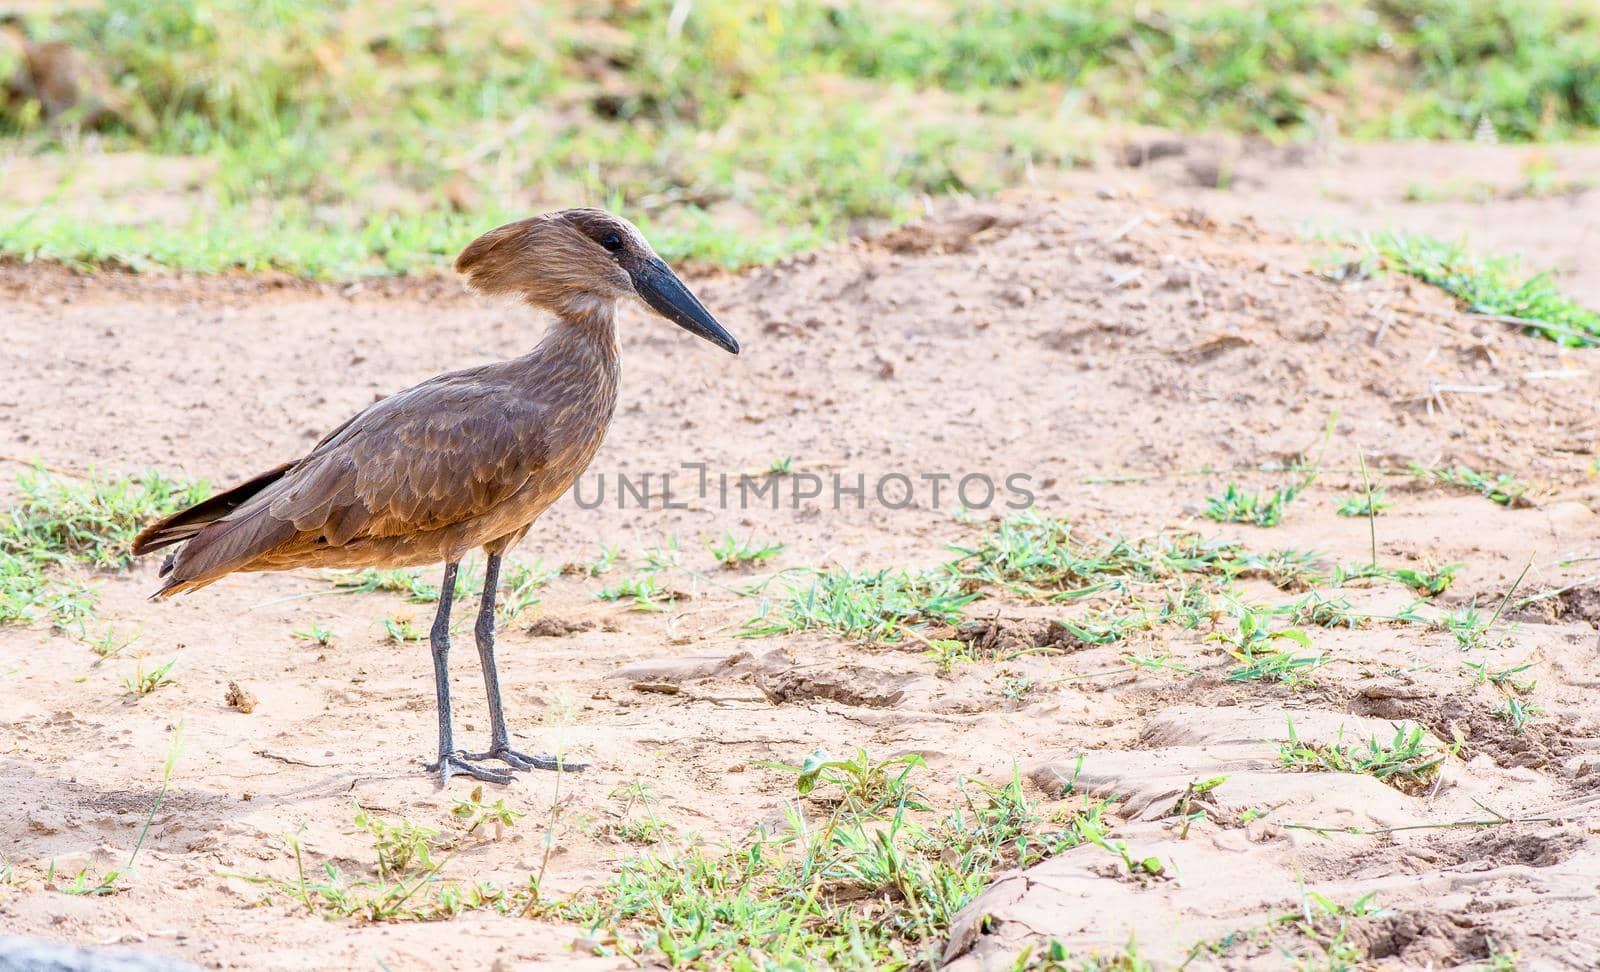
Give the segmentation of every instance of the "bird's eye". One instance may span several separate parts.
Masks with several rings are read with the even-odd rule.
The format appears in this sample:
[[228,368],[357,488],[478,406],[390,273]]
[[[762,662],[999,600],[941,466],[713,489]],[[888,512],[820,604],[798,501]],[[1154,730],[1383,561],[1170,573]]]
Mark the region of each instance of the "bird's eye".
[[618,234],[613,232],[605,235],[600,241],[601,245],[609,251],[614,253],[619,252],[623,249],[624,244],[621,238]]

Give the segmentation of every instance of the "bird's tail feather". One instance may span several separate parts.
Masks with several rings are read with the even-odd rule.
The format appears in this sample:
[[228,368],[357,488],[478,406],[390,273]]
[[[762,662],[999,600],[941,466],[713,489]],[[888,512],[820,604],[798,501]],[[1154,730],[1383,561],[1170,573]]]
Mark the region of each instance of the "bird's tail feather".
[[[132,552],[136,555],[143,555],[189,539],[199,533],[204,527],[236,510],[284,475],[293,463],[286,463],[146,527],[133,541]],[[169,555],[161,572],[164,577],[169,571],[174,558]]]
[[203,588],[232,571],[245,567],[253,561],[294,538],[298,532],[292,522],[272,517],[269,506],[261,505],[234,518],[212,522],[197,533],[163,565],[164,584],[152,597],[159,598]]
[[152,597],[160,598],[201,588],[290,538],[296,532],[292,524],[271,518],[265,506],[256,511],[247,511],[236,519],[227,519],[282,477],[292,464],[284,464],[148,527],[134,540],[133,551],[138,556],[180,543],[185,544],[167,556],[158,572],[168,580]]

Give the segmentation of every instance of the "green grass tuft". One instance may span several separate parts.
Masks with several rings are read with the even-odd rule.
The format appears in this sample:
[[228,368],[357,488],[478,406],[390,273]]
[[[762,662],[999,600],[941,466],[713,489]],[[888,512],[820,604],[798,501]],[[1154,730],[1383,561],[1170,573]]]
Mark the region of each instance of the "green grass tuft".
[[1026,597],[1071,601],[1097,594],[1174,581],[1186,574],[1229,573],[1235,568],[1240,549],[1236,543],[1187,535],[1132,541],[1121,539],[1090,542],[1074,537],[1066,520],[1048,518],[1030,510],[1005,519],[975,547],[953,547],[962,557],[946,565],[945,570],[970,584],[992,585]]
[[1223,644],[1225,652],[1239,663],[1226,676],[1226,681],[1235,682],[1263,680],[1279,682],[1292,688],[1309,684],[1312,680],[1311,673],[1328,661],[1326,655],[1294,655],[1286,646],[1291,645],[1310,650],[1312,646],[1311,638],[1300,629],[1290,628],[1271,630],[1269,612],[1235,601],[1230,601],[1229,608],[1236,624],[1233,631],[1214,631],[1205,640]]
[[0,519],[0,549],[45,560],[77,562],[104,569],[124,569],[132,561],[132,539],[153,521],[205,499],[210,491],[205,483],[187,484],[150,472],[134,476],[76,479],[34,470],[22,473],[16,481],[22,498]]
[[1295,499],[1302,487],[1298,485],[1291,485],[1259,493],[1245,490],[1236,483],[1228,482],[1222,495],[1206,497],[1207,507],[1202,511],[1205,516],[1216,521],[1245,523],[1263,527],[1277,526],[1281,522],[1289,504]]
[[373,922],[428,921],[448,919],[467,911],[488,910],[512,914],[538,896],[531,884],[525,888],[504,888],[490,882],[470,882],[442,876],[443,871],[471,839],[481,839],[491,831],[497,837],[524,815],[498,800],[493,805],[484,803],[480,786],[465,800],[457,800],[450,812],[450,824],[458,829],[448,833],[406,818],[388,819],[357,806],[354,815],[355,830],[371,839],[373,858],[369,873],[346,874],[331,858],[308,870],[304,848],[299,834],[284,837],[297,868],[295,879],[228,873],[223,874],[262,887],[265,901],[280,895],[314,915]]
[[1341,499],[1336,514],[1345,517],[1367,517],[1381,515],[1394,506],[1393,502],[1385,498],[1385,488],[1379,487],[1369,493]]
[[869,643],[898,641],[918,624],[953,624],[964,618],[963,609],[978,596],[977,591],[966,591],[953,579],[937,572],[916,572],[895,569],[870,572],[837,569],[814,573],[808,582],[791,583],[787,592],[776,604],[764,603],[762,614],[747,623],[743,632],[750,637],[822,628]]
[[1540,335],[1565,346],[1588,347],[1600,345],[1600,315],[1561,293],[1548,273],[1519,279],[1514,260],[1473,254],[1462,244],[1452,244],[1424,234],[1404,234],[1389,232],[1370,237],[1366,245],[1378,255],[1384,268],[1409,275],[1439,287],[1459,299],[1471,312],[1512,318],[1525,323],[1525,332]]
[[775,557],[784,550],[785,544],[781,542],[757,542],[753,538],[742,541],[737,539],[731,532],[726,532],[722,538],[713,543],[708,543],[709,550],[723,568],[733,570],[753,566]]
[[[1025,866],[1091,840],[1112,849],[1122,843],[1109,839],[1097,805],[1055,820],[1025,796],[1019,776],[999,787],[968,783],[960,806],[933,820],[905,789],[910,765],[900,761],[877,762],[860,752],[847,761],[813,760],[807,768],[793,767],[801,791],[813,785],[844,789],[826,819],[816,823],[790,804],[785,828],[775,836],[763,828],[725,849],[695,846],[682,851],[652,851],[623,861],[621,873],[596,895],[547,909],[585,924],[604,955],[618,953],[640,963],[661,962],[679,968],[903,968],[935,965],[952,918],[1003,869]],[[888,786],[889,799],[861,796],[852,786]],[[858,772],[878,780],[858,781]]]
[[1421,480],[1477,493],[1502,506],[1512,507],[1526,504],[1525,495],[1530,488],[1529,484],[1509,474],[1501,473],[1491,476],[1463,466],[1445,467],[1427,467],[1412,462],[1407,469],[1407,474]]
[[20,474],[17,483],[21,498],[0,516],[0,623],[28,623],[47,619],[55,626],[80,630],[93,613],[94,590],[69,570],[74,566],[120,571],[132,561],[132,541],[142,527],[206,498],[210,489],[205,483],[182,483],[153,472],[135,476],[92,477],[87,479],[56,476],[37,468]]
[[1291,719],[1288,724],[1288,738],[1280,748],[1281,765],[1294,770],[1368,774],[1405,792],[1416,793],[1425,789],[1433,782],[1445,760],[1446,753],[1426,745],[1424,728],[1407,724],[1396,725],[1394,737],[1387,743],[1381,743],[1375,738],[1369,738],[1364,746],[1345,744],[1342,726],[1333,744],[1308,743],[1299,738]]

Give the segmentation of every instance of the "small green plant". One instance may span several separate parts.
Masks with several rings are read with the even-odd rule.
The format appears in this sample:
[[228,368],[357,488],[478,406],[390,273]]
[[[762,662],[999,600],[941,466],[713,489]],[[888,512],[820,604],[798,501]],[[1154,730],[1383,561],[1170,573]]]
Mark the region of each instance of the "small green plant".
[[1536,681],[1518,679],[1519,675],[1533,667],[1532,662],[1496,671],[1490,671],[1488,662],[1463,662],[1464,667],[1473,673],[1475,684],[1488,684],[1520,695],[1532,692],[1536,687]]
[[82,633],[93,616],[99,590],[76,577],[64,576],[59,570],[48,570],[56,561],[11,553],[0,548],[0,623],[27,623],[48,620],[54,628]]
[[451,810],[451,816],[467,823],[467,833],[472,834],[491,826],[496,839],[502,836],[504,831],[515,826],[516,822],[525,817],[525,813],[514,810],[507,805],[503,799],[497,799],[492,805],[483,801],[483,787],[476,785],[467,798],[457,800]]
[[538,890],[532,883],[525,889],[505,889],[488,882],[468,883],[440,877],[440,871],[455,857],[455,851],[440,857],[441,848],[435,841],[438,832],[406,820],[390,821],[358,810],[358,831],[371,835],[378,859],[374,867],[377,879],[349,877],[330,860],[308,874],[301,838],[295,834],[284,837],[296,866],[296,877],[292,880],[227,872],[223,876],[236,878],[285,896],[316,916],[379,922],[443,920],[467,911],[487,909],[516,914],[538,900]]
[[643,817],[633,817],[625,819],[616,825],[613,831],[618,838],[628,843],[645,845],[658,844],[671,839],[673,835],[673,829],[671,825],[657,818],[648,815]]
[[1440,566],[1425,566],[1420,568],[1402,567],[1385,567],[1373,564],[1364,564],[1337,568],[1332,579],[1334,586],[1344,586],[1347,581],[1355,579],[1374,578],[1392,580],[1405,585],[1423,597],[1430,598],[1442,593],[1452,585],[1457,573],[1464,565],[1460,563],[1451,563]]
[[1078,587],[1086,580],[1087,566],[1066,520],[1045,517],[1033,510],[1027,510],[1004,521],[976,547],[954,547],[963,557],[945,566],[946,571],[980,583],[999,585],[1024,596],[1047,596],[1064,587]]
[[1324,555],[1319,552],[1284,548],[1263,554],[1249,553],[1238,558],[1233,569],[1235,576],[1261,575],[1278,588],[1286,590],[1302,589],[1326,579],[1321,568]]
[[399,643],[405,643],[423,640],[429,634],[416,626],[413,619],[407,615],[381,619],[381,623],[389,640]]
[[1376,519],[1379,512],[1369,470],[1365,458],[1365,450],[1357,449],[1358,465],[1362,480],[1363,492],[1363,506],[1368,524],[1369,540],[1369,564],[1373,569],[1377,569],[1378,553]]
[[1232,682],[1255,681],[1276,681],[1293,689],[1313,682],[1310,674],[1327,662],[1326,656],[1299,656],[1284,652],[1272,652],[1242,663],[1227,673],[1226,681]]
[[943,677],[951,675],[958,665],[976,662],[975,649],[973,642],[956,639],[930,639],[925,642],[926,648],[922,655],[934,663],[937,674]]
[[1124,640],[1130,633],[1151,628],[1159,619],[1156,615],[1144,611],[1120,615],[1110,611],[1086,612],[1078,617],[1060,618],[1056,623],[1076,640],[1086,645],[1102,645],[1111,644]]
[[559,574],[558,570],[544,567],[542,561],[529,564],[514,560],[501,578],[501,590],[496,607],[497,623],[502,627],[510,625],[526,611],[541,602],[540,591]]
[[1389,571],[1389,576],[1405,584],[1424,597],[1432,597],[1441,593],[1452,585],[1456,574],[1463,565],[1458,563],[1454,563],[1432,568],[1417,569],[1405,568],[1395,568]]
[[1428,597],[1436,596],[1451,586],[1456,574],[1463,565],[1458,562],[1437,567],[1427,567],[1422,569],[1404,568],[1392,568],[1387,571],[1386,575],[1410,587],[1419,594]]
[[952,547],[962,556],[944,566],[944,571],[969,584],[997,586],[1022,597],[1070,602],[1101,593],[1128,593],[1142,586],[1167,587],[1186,575],[1231,574],[1239,553],[1239,545],[1231,541],[1208,539],[1188,534],[1137,541],[1120,539],[1091,542],[1077,539],[1064,519],[1048,518],[1031,509],[1004,520],[974,547]]
[[416,824],[407,819],[396,821],[374,815],[357,804],[353,819],[357,831],[367,834],[372,840],[379,879],[387,880],[394,876],[407,874],[416,869],[431,869],[435,866],[432,857],[435,839],[439,834],[438,830]]
[[1385,498],[1386,489],[1379,487],[1366,494],[1340,499],[1336,515],[1347,517],[1364,517],[1380,515],[1393,507],[1394,503]]
[[1201,780],[1193,780],[1188,783],[1183,793],[1170,811],[1169,816],[1181,817],[1183,821],[1179,834],[1179,839],[1186,839],[1191,825],[1198,821],[1208,819],[1210,812],[1214,810],[1207,795],[1221,786],[1228,778],[1225,774]]
[[378,591],[403,593],[408,601],[414,603],[428,603],[437,601],[440,593],[438,587],[424,580],[418,568],[379,569],[375,568],[365,568],[358,572],[340,577],[334,583],[335,589],[342,593],[354,594]]
[[614,787],[609,795],[611,799],[620,800],[623,804],[618,816],[626,817],[636,805],[651,808],[659,805],[660,799],[655,795],[653,783],[638,777]]
[[1037,687],[1033,679],[1022,676],[1009,676],[1004,679],[1001,686],[1001,691],[1003,696],[1014,701],[1022,701],[1034,692]]
[[1487,941],[1489,952],[1488,962],[1474,965],[1474,972],[1518,972],[1518,953],[1501,951],[1491,939]]
[[724,569],[738,569],[758,564],[776,556],[786,547],[782,542],[760,543],[750,539],[741,542],[729,531],[720,540],[708,545],[712,554]]
[[1123,660],[1133,669],[1149,671],[1165,671],[1188,675],[1196,674],[1194,670],[1174,660],[1170,654],[1165,653],[1157,656],[1126,655]]
[[1076,828],[1085,840],[1117,856],[1121,861],[1128,875],[1137,879],[1158,877],[1164,874],[1165,867],[1156,856],[1136,857],[1125,841],[1110,837],[1107,826],[1096,813],[1082,816],[1075,820]]
[[614,570],[623,553],[621,546],[601,543],[597,557],[585,564],[571,565],[563,570],[569,573],[577,573],[592,577],[597,577],[609,573]]
[[1009,967],[1009,972],[1155,972],[1156,967],[1138,955],[1137,944],[1131,940],[1123,950],[1112,953],[1093,951],[1088,954],[1074,953],[1070,947],[1053,936],[1039,943],[1026,945]]
[[1391,913],[1374,905],[1375,892],[1364,896],[1346,906],[1307,888],[1302,883],[1300,910],[1279,917],[1274,923],[1311,943],[1312,951],[1297,949],[1291,954],[1295,959],[1295,968],[1307,971],[1345,972],[1371,964],[1367,952],[1357,944],[1350,932],[1352,923],[1365,919],[1382,917]]
[[784,456],[773,461],[768,468],[769,475],[776,477],[788,476],[793,475],[795,464],[795,458],[792,456]]
[[1159,622],[1193,630],[1207,625],[1226,611],[1218,609],[1214,602],[1214,594],[1220,588],[1227,585],[1225,573],[1220,583],[1216,580],[1201,579],[1188,584],[1180,591],[1168,589],[1164,594],[1164,600],[1156,612]]
[[[1530,487],[1527,483],[1506,473],[1500,473],[1493,476],[1473,470],[1464,466],[1442,467],[1426,467],[1416,463],[1408,465],[1408,474],[1422,480],[1479,494],[1500,505],[1510,507],[1520,505],[1526,502],[1524,498]],[[1600,342],[1600,331],[1596,339]]]
[[1461,649],[1465,650],[1485,647],[1488,643],[1488,635],[1494,619],[1477,610],[1476,600],[1442,614],[1438,622],[1438,626],[1452,635]]
[[891,806],[901,806],[913,809],[927,809],[922,797],[910,781],[911,772],[926,765],[920,756],[913,753],[875,760],[859,747],[851,757],[834,759],[821,750],[811,753],[799,767],[767,762],[759,765],[796,774],[796,791],[800,797],[809,797],[819,786],[832,785],[841,793],[843,804],[851,813],[872,814]]
[[1496,712],[1498,716],[1510,725],[1515,735],[1521,735],[1533,718],[1544,710],[1541,705],[1528,702],[1513,695],[1506,695]]
[[629,601],[631,610],[646,612],[658,612],[667,610],[667,606],[675,602],[679,595],[675,591],[663,584],[655,571],[642,571],[596,593],[596,597],[610,601]]
[[176,657],[154,670],[145,671],[142,657],[137,659],[134,673],[124,678],[124,683],[130,693],[138,697],[146,696],[165,686],[176,684],[176,679],[171,676],[171,671],[177,661]]
[[316,624],[312,624],[308,628],[292,632],[294,637],[310,642],[320,647],[327,647],[332,644],[335,637],[333,631]]
[[1307,633],[1295,628],[1271,630],[1269,615],[1260,609],[1234,601],[1230,605],[1235,624],[1235,631],[1215,631],[1205,639],[1223,644],[1227,653],[1240,664],[1227,674],[1227,681],[1277,681],[1294,688],[1310,682],[1309,673],[1327,662],[1326,657],[1319,655],[1295,656],[1283,648],[1283,641],[1309,650],[1313,643]]
[[1396,725],[1394,737],[1386,745],[1370,737],[1364,746],[1345,744],[1343,726],[1332,744],[1313,744],[1301,740],[1291,718],[1288,722],[1288,738],[1280,747],[1280,762],[1285,767],[1302,772],[1321,771],[1370,775],[1405,792],[1416,793],[1431,784],[1445,760],[1446,753],[1426,746],[1426,731],[1418,725]]
[[387,819],[356,804],[353,816],[354,832],[370,838],[374,858],[370,878],[347,876],[330,860],[308,874],[304,851],[298,834],[284,837],[295,862],[297,875],[293,880],[231,873],[225,875],[265,887],[269,893],[281,893],[315,915],[379,922],[441,920],[467,911],[488,909],[505,913],[524,911],[540,900],[534,879],[526,887],[506,889],[487,882],[469,883],[441,877],[441,872],[460,851],[464,838],[493,829],[495,839],[525,816],[500,799],[487,803],[481,786],[453,804],[448,816],[464,828],[449,834],[407,818]]
[[1219,522],[1235,522],[1251,524],[1262,527],[1273,527],[1280,524],[1289,504],[1296,498],[1307,483],[1297,483],[1260,493],[1247,491],[1234,482],[1228,482],[1221,496],[1207,496],[1203,515]]
[[953,916],[987,887],[997,869],[1023,867],[1083,842],[1087,832],[1108,840],[1098,805],[1070,815],[1064,825],[1026,797],[1017,773],[1006,786],[961,783],[961,803],[940,819],[924,823],[921,797],[905,773],[917,768],[907,756],[878,760],[860,753],[839,762],[815,754],[804,767],[777,767],[795,774],[797,785],[837,792],[830,814],[820,824],[791,805],[777,837],[758,827],[735,845],[717,850],[697,843],[680,852],[657,847],[622,862],[620,872],[606,887],[582,900],[546,908],[588,926],[594,939],[643,960],[703,969],[739,967],[753,954],[779,968],[933,967]]
[[1341,625],[1353,629],[1361,626],[1366,620],[1365,616],[1355,612],[1350,601],[1344,597],[1330,597],[1318,591],[1311,591],[1299,600],[1288,606],[1287,615],[1291,624],[1312,624],[1322,627],[1336,627]]
[[[672,836],[673,828],[656,815],[655,809],[660,803],[651,784],[641,779],[636,778],[613,789],[609,798],[622,802],[622,807],[617,813],[618,823],[612,828],[617,837],[629,843],[642,844],[655,844],[663,842]],[[643,808],[643,815],[636,817],[631,814],[636,807]]]
[[889,569],[873,573],[839,569],[812,573],[810,585],[791,583],[786,596],[775,605],[763,601],[762,613],[745,624],[744,635],[761,636],[822,627],[870,643],[900,640],[904,632],[922,623],[954,624],[964,617],[964,608],[979,595],[977,591],[965,591],[957,581],[941,573]]
[[675,535],[663,542],[654,545],[646,550],[641,560],[641,569],[650,573],[681,567],[684,562],[678,539]]
[[22,498],[0,518],[0,549],[49,561],[73,561],[104,569],[123,569],[131,562],[133,538],[148,524],[206,498],[210,488],[204,483],[183,483],[152,471],[138,476],[77,479],[55,476],[40,469],[21,473],[16,482]]

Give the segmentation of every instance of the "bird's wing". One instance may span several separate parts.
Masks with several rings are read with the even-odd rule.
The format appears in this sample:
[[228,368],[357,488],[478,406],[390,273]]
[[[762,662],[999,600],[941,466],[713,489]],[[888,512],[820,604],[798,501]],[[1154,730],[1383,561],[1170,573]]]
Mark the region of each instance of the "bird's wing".
[[301,533],[318,532],[334,547],[359,537],[398,536],[437,529],[485,513],[512,496],[543,465],[548,454],[547,429],[540,403],[503,382],[472,371],[445,375],[372,405],[329,435],[284,478],[270,499],[269,516],[292,524]]

